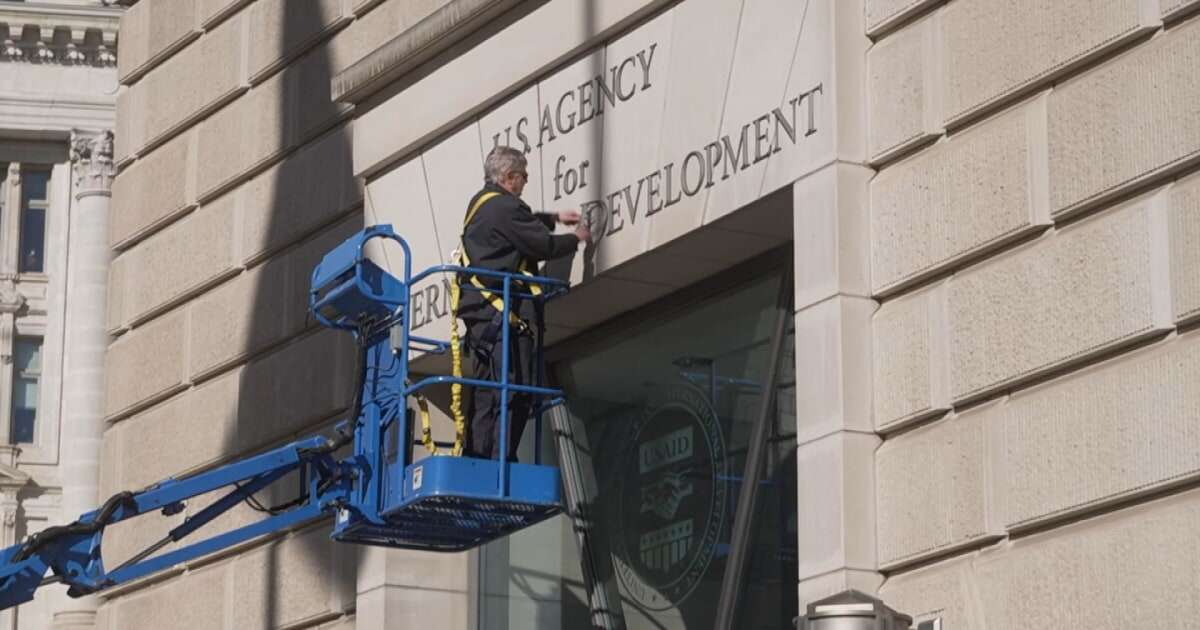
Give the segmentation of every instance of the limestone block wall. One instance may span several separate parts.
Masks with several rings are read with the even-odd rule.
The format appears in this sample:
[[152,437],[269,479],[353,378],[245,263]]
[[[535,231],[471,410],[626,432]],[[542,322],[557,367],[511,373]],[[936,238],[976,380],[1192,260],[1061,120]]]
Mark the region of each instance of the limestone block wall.
[[1194,107],[1200,95],[1200,2],[1175,0],[1064,0],[1055,2],[866,0],[868,142],[869,160],[877,171],[869,186],[871,293],[880,304],[872,319],[874,426],[884,439],[875,456],[878,563],[886,578],[879,592],[889,604],[925,618],[940,614],[954,630],[1109,627],[1146,624],[1180,628],[1193,624],[1200,517],[1200,331],[1200,119]]
[[[115,182],[110,238],[116,256],[111,273],[108,327],[116,337],[108,352],[102,494],[141,487],[165,477],[192,473],[327,427],[351,402],[355,356],[346,339],[319,329],[306,312],[308,277],[322,254],[362,226],[362,193],[351,171],[351,108],[330,99],[330,78],[444,3],[440,0],[256,0],[147,0],[130,7],[121,23],[122,46],[116,151],[121,170]],[[327,523],[248,545],[234,553],[179,567],[155,579],[106,593],[98,628],[353,628],[362,575],[357,549],[330,544]],[[114,527],[106,539],[106,561],[117,564],[176,525],[185,515]],[[215,524],[217,532],[260,517],[244,506]],[[189,504],[188,514],[203,508],[210,499]],[[284,492],[261,500],[275,502],[289,498]]]

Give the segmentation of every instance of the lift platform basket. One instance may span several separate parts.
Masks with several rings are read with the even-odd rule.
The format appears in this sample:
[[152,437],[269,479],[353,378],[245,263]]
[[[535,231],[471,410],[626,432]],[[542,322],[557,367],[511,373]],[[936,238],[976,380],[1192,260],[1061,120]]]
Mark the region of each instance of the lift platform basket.
[[[499,397],[499,444],[506,444],[509,399],[521,394],[534,401],[534,442],[540,444],[542,410],[562,402],[562,391],[542,384],[544,326],[537,326],[535,360],[539,368],[533,384],[508,381],[510,325],[502,328],[500,381],[463,378],[456,362],[455,374],[409,379],[410,351],[460,354],[457,339],[433,339],[412,334],[413,287],[463,275],[489,278],[502,287],[494,291],[503,297],[500,321],[508,321],[514,302],[528,299],[540,310],[545,301],[568,290],[562,280],[448,265],[436,266],[413,275],[409,245],[386,224],[363,229],[328,253],[313,272],[308,304],[313,317],[324,326],[349,332],[358,350],[354,404],[334,436],[316,435],[182,478],[168,478],[140,490],[115,493],[100,507],[71,523],[49,527],[0,552],[0,610],[29,601],[40,586],[62,582],[75,598],[120,585],[262,537],[312,524],[333,514],[333,538],[339,541],[436,551],[457,551],[471,548],[551,518],[562,510],[559,468],[541,464],[538,448],[532,464],[513,463],[504,448],[496,461],[457,456],[431,456],[415,462],[410,399],[426,410],[423,388],[448,385],[456,401],[462,386],[494,389]],[[160,539],[111,568],[105,566],[102,541],[106,528],[129,519],[154,515],[172,516],[183,513],[187,516]],[[186,544],[183,540],[244,502],[264,517]],[[366,247],[373,238],[392,242],[402,249],[402,273],[394,275],[366,257]],[[255,498],[286,478],[299,480],[296,497],[270,507]],[[216,492],[218,497],[188,510],[187,501]]]

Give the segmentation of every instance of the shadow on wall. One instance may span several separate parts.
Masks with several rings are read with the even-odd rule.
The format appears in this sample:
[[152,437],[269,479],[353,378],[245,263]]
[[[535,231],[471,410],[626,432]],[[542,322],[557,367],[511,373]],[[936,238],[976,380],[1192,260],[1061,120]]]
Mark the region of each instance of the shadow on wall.
[[[330,81],[333,65],[328,46],[316,46],[282,70],[285,94],[277,117],[277,136],[294,149],[283,161],[257,177],[265,181],[244,199],[244,213],[261,212],[260,260],[250,270],[259,273],[249,294],[253,316],[245,354],[251,358],[240,375],[235,438],[225,445],[225,452],[238,457],[320,431],[327,432],[344,414],[352,399],[354,353],[348,335],[322,329],[306,312],[310,273],[322,254],[362,226],[361,204],[345,204],[355,190],[350,159],[350,133],[330,95]],[[342,593],[349,593],[348,607],[354,605],[355,573],[338,569],[353,550],[346,548],[331,550],[328,518],[309,535],[291,536],[250,553],[259,555],[253,572],[262,582],[248,586],[263,593],[260,610],[240,612],[248,628],[275,628],[319,614]],[[326,2],[288,2],[276,49],[285,50],[322,29]],[[289,477],[258,497],[263,504],[279,504],[296,496],[297,484]],[[286,341],[265,352],[255,340],[282,338]]]
[[[560,574],[546,574],[528,566],[531,560],[536,564],[541,563],[528,554],[538,543],[518,534],[489,544],[485,549],[487,564],[508,568],[492,575],[503,575],[503,583],[485,584],[486,592],[505,593],[508,597],[488,597],[486,605],[488,618],[481,626],[484,630],[515,630],[526,627],[547,628],[591,628],[594,620],[587,587],[605,591],[609,602],[620,602],[617,579],[606,541],[593,537],[588,541],[589,548],[562,555],[562,563],[581,562],[580,553],[592,555],[590,584],[571,580],[563,576],[577,571],[563,566]],[[596,276],[596,257],[609,223],[603,204],[586,204],[577,208],[592,231],[592,242],[576,254],[546,262],[541,269],[544,276],[587,283]],[[582,152],[574,157],[597,166],[590,171],[589,190],[595,191],[597,200],[609,189],[606,175],[605,116],[597,115],[589,120]],[[581,60],[587,67],[587,76],[604,76],[608,65],[606,43],[601,43],[589,53],[566,64],[570,66]],[[600,27],[599,5],[605,0],[585,0],[580,30],[585,33],[596,34]],[[552,150],[547,149],[540,157],[545,208],[533,208],[534,212],[552,207],[561,210],[545,183],[553,171]],[[531,578],[541,582],[558,582],[557,602],[546,601],[544,594],[539,596],[529,585]],[[568,501],[578,501],[579,514],[599,514],[602,508],[595,501],[568,497]],[[617,628],[626,628],[620,603],[607,620]],[[523,442],[526,448],[534,443],[532,426],[526,430]],[[563,522],[564,530],[572,539],[575,535],[571,524]],[[547,377],[552,384],[557,380],[547,365]],[[539,111],[547,94],[539,95]],[[546,419],[546,437],[553,434]],[[663,627],[649,618],[650,627]],[[513,607],[511,601],[523,601],[522,605]],[[540,144],[531,151],[542,151]],[[552,303],[546,309],[551,310],[557,306]]]
[[[253,317],[243,354],[251,358],[239,373],[236,431],[223,449],[231,457],[240,457],[320,431],[328,432],[343,417],[353,398],[354,350],[347,333],[324,330],[307,313],[307,294],[311,272],[324,253],[363,226],[363,212],[353,175],[349,129],[330,95],[331,78],[336,69],[327,46],[313,47],[281,71],[286,95],[275,117],[263,111],[260,120],[274,120],[276,136],[292,148],[287,157],[256,177],[242,201],[245,215],[261,215],[260,228],[247,227],[242,254],[253,257],[248,270]],[[329,520],[303,535],[295,535],[248,552],[238,561],[249,563],[259,582],[245,585],[264,594],[259,610],[238,610],[239,627],[262,629],[291,625],[322,613],[344,593],[352,607],[356,578],[353,570],[343,570],[356,554],[355,548],[328,541]],[[321,2],[289,2],[278,35],[277,49],[286,50],[320,30],[327,22]],[[297,484],[285,479],[257,498],[266,506],[294,499]],[[590,130],[594,163],[603,163],[603,118],[599,118]],[[588,0],[585,29],[595,31],[599,0]],[[595,55],[593,74],[603,73],[603,55]],[[462,192],[463,208],[474,190]],[[590,247],[583,258],[590,262],[594,253]],[[595,182],[598,190],[606,190],[602,178]],[[262,129],[259,136],[269,137],[272,130]],[[265,81],[253,89],[268,89]],[[568,276],[571,259],[565,259]],[[547,628],[556,620],[545,619]],[[599,577],[611,581],[611,573]]]

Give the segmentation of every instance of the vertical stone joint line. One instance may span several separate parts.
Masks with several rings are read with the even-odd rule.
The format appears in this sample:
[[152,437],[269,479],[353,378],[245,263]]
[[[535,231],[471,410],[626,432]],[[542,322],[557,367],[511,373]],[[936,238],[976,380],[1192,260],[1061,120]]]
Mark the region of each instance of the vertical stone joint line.
[[1033,100],[1026,110],[1026,126],[1028,153],[1027,162],[1029,189],[1030,220],[1032,225],[1052,225],[1049,173],[1048,105],[1051,91],[1047,90]]
[[1160,28],[1163,26],[1162,13],[1162,9],[1160,5],[1160,0],[1138,0],[1138,21],[1141,26],[1149,28]]
[[178,368],[180,375],[180,388],[185,390],[191,387],[193,379],[190,368],[192,364],[192,352],[193,318],[196,300],[188,300],[184,309],[181,338],[179,342],[183,344],[181,355],[181,364]]
[[248,11],[244,14],[231,19],[240,20],[238,25],[239,31],[239,39],[238,43],[239,47],[238,56],[239,69],[238,76],[238,85],[245,89],[251,87],[250,76],[250,69],[251,63],[250,54],[252,37],[251,20],[248,16],[251,13]]
[[1174,327],[1174,313],[1171,280],[1171,263],[1169,215],[1170,209],[1169,195],[1176,185],[1172,184],[1158,191],[1149,201],[1147,205],[1149,235],[1152,321],[1155,327],[1169,329]]
[[949,408],[953,390],[950,380],[950,366],[951,348],[948,295],[950,280],[944,281],[931,291],[929,297],[929,344],[930,396],[931,408]]
[[943,80],[946,73],[944,67],[942,28],[942,10],[938,10],[928,20],[923,27],[927,30],[924,37],[922,54],[924,58],[922,73],[923,90],[924,130],[930,134],[937,135],[944,133],[943,90]]
[[230,244],[232,267],[240,272],[246,269],[245,258],[248,253],[244,245],[246,214],[245,204],[246,200],[241,188],[226,194],[234,195],[232,213],[232,232]]
[[[195,129],[187,131],[187,138],[183,141],[187,142],[186,151],[186,161],[184,174],[185,184],[185,193],[184,197],[185,205],[183,212],[189,211],[198,205],[197,199],[199,192],[200,150],[199,131],[201,125],[197,125]],[[203,124],[208,124],[207,120]]]
[[1002,536],[1006,534],[1004,514],[1006,508],[1004,480],[1008,478],[1005,468],[1005,440],[1003,416],[1009,405],[1010,395],[1005,395],[995,403],[993,408],[1001,410],[999,420],[985,417],[994,421],[986,423],[982,430],[985,462],[982,468],[984,516],[984,529],[987,534]]

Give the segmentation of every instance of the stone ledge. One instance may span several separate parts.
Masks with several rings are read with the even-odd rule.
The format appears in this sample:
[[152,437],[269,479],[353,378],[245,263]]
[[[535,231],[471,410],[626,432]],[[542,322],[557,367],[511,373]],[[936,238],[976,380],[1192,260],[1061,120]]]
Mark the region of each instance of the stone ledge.
[[877,39],[925,11],[941,4],[947,0],[866,0],[864,10],[866,25],[866,34],[871,37]]
[[[444,135],[474,124],[477,115],[542,75],[560,66],[578,53],[598,45],[669,3],[665,0],[607,0],[597,3],[580,0],[558,0],[529,7],[531,11],[489,37],[487,45],[466,49],[382,102],[371,102],[369,109],[359,108],[356,120],[367,131],[356,134],[354,146],[355,176],[371,177]],[[497,49],[512,51],[510,63],[497,63],[493,52]],[[468,104],[465,109],[445,107],[446,94],[455,94],[455,102]],[[459,76],[476,76],[474,81],[464,83]],[[406,120],[408,125],[396,125],[395,120]]]
[[909,158],[883,169],[870,184],[871,206],[871,279],[874,296],[887,295],[950,269],[959,264],[1037,232],[1050,225],[1048,187],[1046,172],[1046,99],[1045,95],[946,139]]
[[136,84],[126,87],[125,91],[137,98],[125,108],[133,107],[140,114],[127,122],[130,127],[126,132],[137,141],[126,148],[117,142],[121,153],[118,160],[147,153],[223,107],[248,89],[246,44],[249,20],[239,16],[206,33],[150,71]]
[[872,321],[873,351],[873,411],[876,430],[882,432],[895,430],[919,421],[940,415],[951,408],[949,377],[947,305],[948,283],[944,282],[885,303],[876,312]]
[[1174,20],[1181,19],[1190,15],[1195,11],[1200,10],[1200,0],[1161,0],[1161,6],[1164,20]]
[[384,0],[353,0],[352,5],[353,3],[352,9],[355,16],[360,17],[384,2]]
[[1092,208],[1164,179],[1200,163],[1200,118],[1195,115],[1194,104],[1200,96],[1200,81],[1196,81],[1194,70],[1200,62],[1200,20],[1193,20],[1053,89],[1048,107],[1048,129],[1051,208],[1056,220]]
[[249,82],[254,85],[273,74],[322,40],[348,24],[354,19],[343,0],[310,0],[306,11],[295,11],[294,0],[258,0],[248,9],[251,35],[248,44]]
[[358,103],[425,61],[444,51],[507,11],[519,4],[519,0],[451,0],[447,4],[334,77],[332,81],[332,96],[338,102]]
[[1170,271],[1173,314],[1179,324],[1189,323],[1200,317],[1200,175],[1194,175],[1174,184],[1170,191],[1169,227]]
[[870,219],[869,184],[874,173],[865,167],[843,163],[834,163],[799,179],[792,187],[794,216],[792,222],[794,247],[795,309],[800,310],[839,295],[846,296],[869,297],[871,282]]
[[856,589],[862,592],[872,594],[877,592],[883,580],[883,576],[876,572],[851,569],[842,569],[803,579],[798,583],[799,605],[799,610],[805,610],[809,603],[834,595],[851,588]]
[[877,304],[869,299],[839,295],[799,311],[794,316],[795,347],[808,349],[794,354],[795,373],[809,375],[795,383],[795,422],[797,444],[804,444],[842,430],[850,430],[868,433],[873,431],[870,397],[861,394],[872,391],[871,318]]
[[118,66],[118,82],[129,86],[201,36],[202,32],[198,24],[195,0],[156,0],[156,2],[140,3],[129,8],[121,17],[120,33],[125,47]]
[[185,367],[187,329],[190,323],[186,310],[178,309],[127,333],[110,345],[106,354],[105,372],[106,376],[105,417],[109,420],[115,420],[131,414],[186,388]]
[[1166,268],[1164,193],[1160,191],[1053,232],[959,274],[949,281],[950,365],[952,399],[961,404],[990,395],[996,391],[1164,333],[1174,328],[1169,312],[1169,291]]
[[119,173],[113,184],[113,211],[109,226],[109,243],[115,251],[123,251],[196,209],[196,133],[187,132],[172,139],[130,165]]
[[935,13],[878,42],[868,50],[866,63],[868,148],[869,162],[875,166],[891,161],[934,140],[943,133],[941,107],[940,49],[941,29],[940,14]]
[[973,564],[977,592],[988,594],[978,600],[988,628],[1123,628],[1144,627],[1181,628],[1193,626],[1200,599],[1196,589],[1196,567],[1200,565],[1200,495],[1192,492],[1093,519],[987,550]]
[[940,13],[944,46],[938,63],[942,65],[945,125],[956,127],[985,111],[1071,72],[1136,39],[1147,36],[1161,26],[1158,9],[1149,5],[1155,0],[1110,0],[1100,4],[1087,0],[1058,0],[1054,2],[1033,4],[1019,11],[1011,5],[990,0],[959,0],[949,3]]
[[842,431],[796,448],[797,468],[808,473],[799,477],[797,488],[799,520],[798,524],[799,576],[801,580],[840,570],[874,571],[877,567],[876,550],[876,515],[874,464],[875,452],[880,442],[876,435]]
[[946,628],[978,630],[986,628],[1191,628],[1200,599],[1194,587],[1200,546],[1200,492],[1188,492],[1046,532],[887,578],[879,594],[891,606],[914,615],[918,621],[941,615]]
[[994,418],[989,438],[1000,457],[991,476],[997,488],[1005,529],[1019,531],[1150,494],[1200,478],[1200,435],[1193,428],[1200,417],[1200,336],[1187,334],[1013,395]]
[[986,627],[981,623],[977,605],[977,597],[973,590],[973,554],[964,558],[952,559],[913,571],[889,577],[879,590],[880,596],[891,606],[913,616],[915,623],[940,617],[944,628],[960,630],[982,630]]
[[198,12],[202,25],[206,30],[210,30],[218,24],[236,13],[254,0],[198,0]]
[[878,552],[880,568],[887,570],[946,554],[965,547],[982,545],[1005,536],[993,497],[994,480],[989,478],[997,453],[988,439],[988,428],[997,421],[998,403],[989,403],[890,439],[883,444],[876,454]]
[[[6,2],[0,5],[0,29],[7,28],[17,32],[16,41],[24,28],[36,28],[39,42],[52,45],[57,29],[67,29],[70,43],[80,47],[87,44],[86,36],[87,32],[98,32],[100,37],[98,45],[115,55],[119,22],[123,12],[119,9],[103,6],[57,5],[44,3],[21,3]],[[116,59],[102,61],[104,65],[112,65]],[[22,42],[13,42],[20,46]]]

